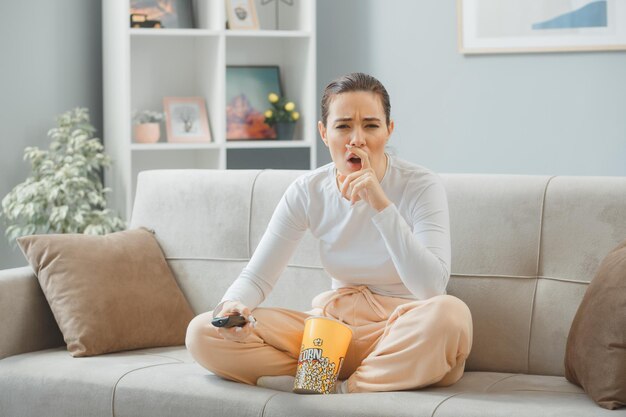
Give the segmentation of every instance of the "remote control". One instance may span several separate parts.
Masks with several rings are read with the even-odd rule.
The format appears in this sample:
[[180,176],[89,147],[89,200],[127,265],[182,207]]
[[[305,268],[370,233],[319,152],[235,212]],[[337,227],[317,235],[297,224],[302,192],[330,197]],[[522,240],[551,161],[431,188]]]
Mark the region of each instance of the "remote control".
[[212,322],[213,326],[217,327],[221,327],[228,328],[236,326],[242,327],[248,322],[243,316],[239,315],[233,315],[231,316],[226,316],[213,318]]

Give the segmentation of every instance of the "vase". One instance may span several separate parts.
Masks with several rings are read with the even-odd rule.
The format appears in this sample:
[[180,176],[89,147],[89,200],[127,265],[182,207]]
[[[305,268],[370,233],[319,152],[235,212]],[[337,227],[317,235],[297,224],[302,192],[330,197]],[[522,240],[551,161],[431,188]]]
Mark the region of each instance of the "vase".
[[160,137],[160,123],[143,123],[135,125],[134,130],[134,138],[137,143],[154,143],[158,141]]
[[277,140],[292,140],[295,128],[295,122],[278,122],[275,124],[275,128],[276,136]]

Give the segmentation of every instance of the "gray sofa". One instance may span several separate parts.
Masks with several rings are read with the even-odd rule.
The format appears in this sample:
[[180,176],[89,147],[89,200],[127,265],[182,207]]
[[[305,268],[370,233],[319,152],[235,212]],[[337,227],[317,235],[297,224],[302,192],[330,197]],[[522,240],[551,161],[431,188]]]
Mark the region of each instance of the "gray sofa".
[[[356,416],[626,416],[626,409],[610,411],[597,406],[580,388],[564,379],[564,352],[570,324],[586,289],[603,257],[626,236],[626,177],[587,177],[460,174],[440,174],[448,191],[452,244],[452,274],[447,292],[467,302],[474,319],[474,343],[463,378],[453,386],[410,391],[321,396],[296,395],[232,382],[213,375],[194,362],[183,346],[128,351],[87,358],[73,358],[69,354],[36,279],[29,267],[0,271],[0,417],[61,416]],[[211,310],[250,258],[263,233],[274,208],[287,186],[304,171],[262,170],[161,170],[140,172],[130,228],[144,226],[153,228],[180,285],[196,313]],[[262,305],[307,310],[314,295],[331,287],[329,277],[321,268],[315,238],[307,233],[272,294]]]

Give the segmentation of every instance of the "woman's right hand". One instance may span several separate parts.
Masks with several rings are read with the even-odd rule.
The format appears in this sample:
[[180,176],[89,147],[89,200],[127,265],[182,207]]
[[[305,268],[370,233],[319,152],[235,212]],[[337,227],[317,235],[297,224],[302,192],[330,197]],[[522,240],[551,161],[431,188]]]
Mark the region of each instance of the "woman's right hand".
[[236,326],[228,328],[220,327],[217,328],[217,332],[225,339],[233,341],[242,341],[250,335],[252,331],[252,327],[256,327],[256,322],[251,313],[250,309],[239,301],[226,301],[222,306],[221,311],[215,316],[218,317],[236,315],[241,315],[247,319],[247,323],[242,327]]

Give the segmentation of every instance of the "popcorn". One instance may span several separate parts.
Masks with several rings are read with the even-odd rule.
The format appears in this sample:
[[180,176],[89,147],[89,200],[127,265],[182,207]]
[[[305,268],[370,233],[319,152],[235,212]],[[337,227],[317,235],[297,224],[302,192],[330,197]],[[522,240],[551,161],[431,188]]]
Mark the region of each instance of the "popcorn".
[[336,379],[335,375],[337,371],[335,362],[329,362],[328,357],[323,357],[319,360],[307,360],[299,362],[298,370],[295,377],[296,379],[295,385],[302,389],[318,392],[325,394],[329,394],[333,392]]

